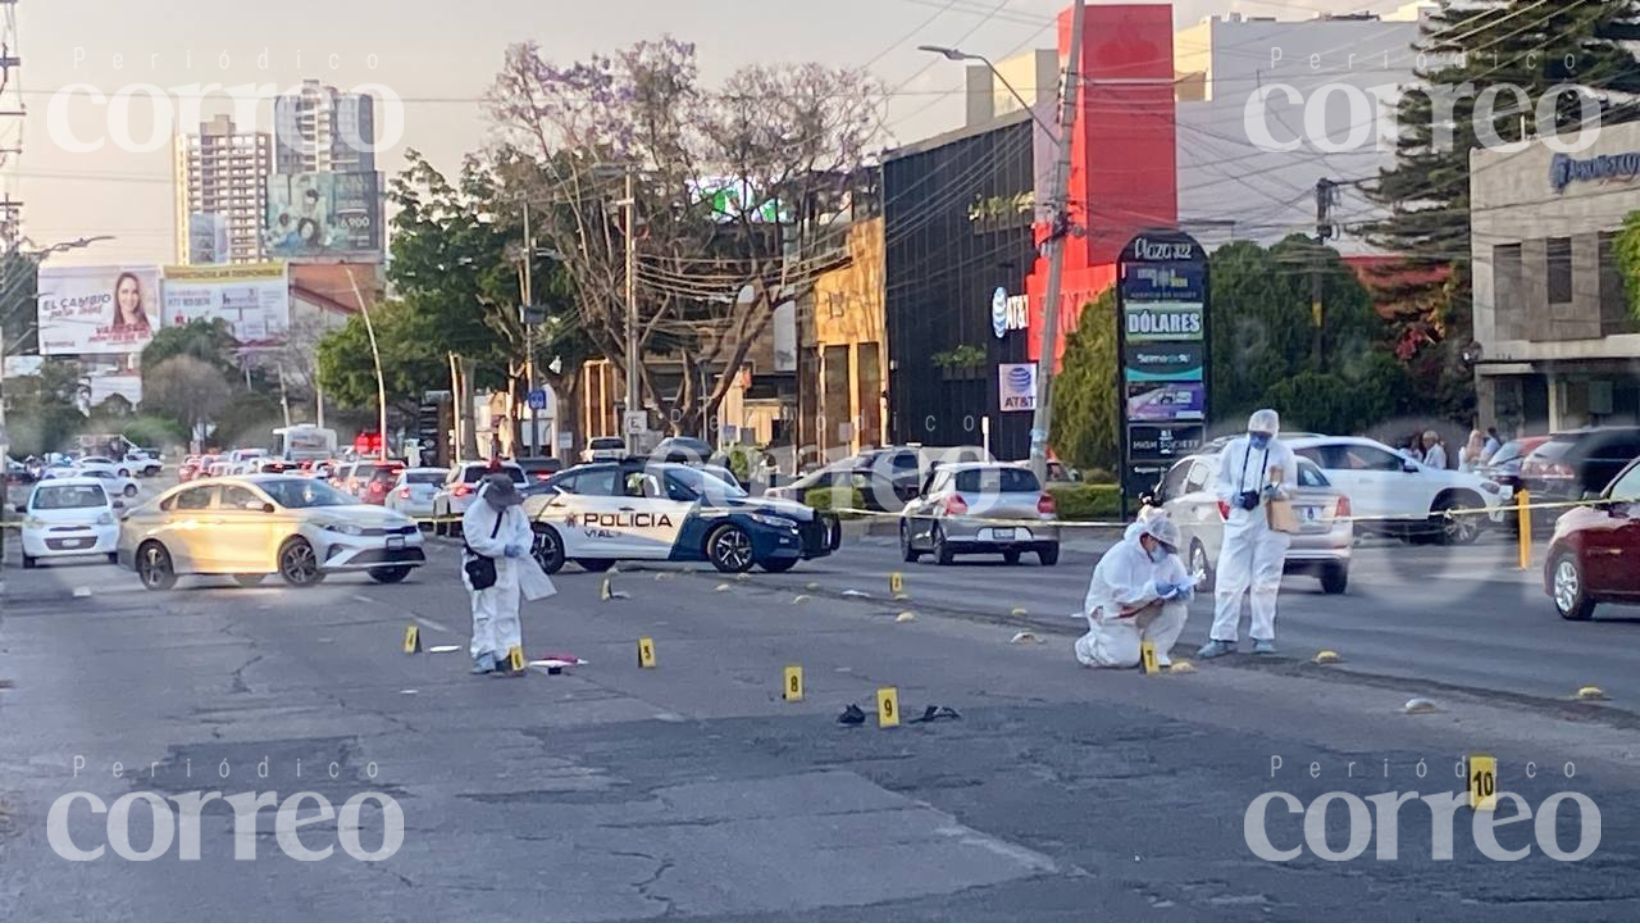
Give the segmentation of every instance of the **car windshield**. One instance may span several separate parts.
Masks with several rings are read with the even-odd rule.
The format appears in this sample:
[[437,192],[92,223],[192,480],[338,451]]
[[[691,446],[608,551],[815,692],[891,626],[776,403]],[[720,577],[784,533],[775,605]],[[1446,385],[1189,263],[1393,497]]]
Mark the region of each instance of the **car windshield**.
[[718,477],[698,469],[680,466],[669,469],[672,477],[698,495],[709,498],[725,496],[739,498],[748,496],[746,492],[736,484],[731,484]]
[[1499,448],[1487,462],[1492,465],[1502,465],[1516,460],[1521,457],[1524,443],[1520,440],[1511,440]]
[[351,505],[358,503],[356,499],[337,490],[322,482],[300,478],[283,478],[256,482],[258,486],[282,507],[296,509]]
[[1529,459],[1543,461],[1553,461],[1564,457],[1575,444],[1575,438],[1569,437],[1556,437],[1545,442],[1530,454]]
[[107,497],[100,485],[54,485],[40,488],[35,494],[32,505],[34,510],[59,510],[101,507],[107,505]]

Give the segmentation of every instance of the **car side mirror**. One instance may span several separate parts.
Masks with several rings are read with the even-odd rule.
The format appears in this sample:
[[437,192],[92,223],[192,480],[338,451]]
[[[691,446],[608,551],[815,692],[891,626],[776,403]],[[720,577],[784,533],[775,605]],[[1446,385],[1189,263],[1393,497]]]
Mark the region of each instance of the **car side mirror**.
[[28,511],[27,504],[16,504],[13,510],[18,514],[26,515]]
[[112,509],[119,510],[124,509],[126,506],[125,502],[121,499],[114,499],[111,505]]

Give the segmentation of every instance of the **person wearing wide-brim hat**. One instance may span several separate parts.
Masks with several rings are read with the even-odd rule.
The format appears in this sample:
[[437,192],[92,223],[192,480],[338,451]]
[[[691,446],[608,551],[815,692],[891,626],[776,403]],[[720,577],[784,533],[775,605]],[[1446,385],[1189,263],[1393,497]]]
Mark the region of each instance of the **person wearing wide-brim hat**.
[[463,556],[463,581],[472,595],[472,638],[470,648],[476,674],[519,672],[508,670],[508,654],[515,648],[522,648],[522,634],[520,618],[521,576],[525,569],[541,574],[530,554],[532,535],[529,519],[522,507],[522,496],[508,474],[490,474],[483,479],[478,495],[462,517],[462,526],[466,545]]

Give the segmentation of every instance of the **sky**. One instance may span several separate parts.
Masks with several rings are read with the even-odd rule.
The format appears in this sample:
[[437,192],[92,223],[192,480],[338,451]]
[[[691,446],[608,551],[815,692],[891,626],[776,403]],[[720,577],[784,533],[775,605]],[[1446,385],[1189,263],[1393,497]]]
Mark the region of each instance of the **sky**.
[[[710,86],[746,63],[812,60],[835,66],[866,66],[891,89],[886,124],[899,144],[958,127],[962,118],[963,66],[916,50],[919,44],[954,45],[995,58],[1054,43],[1053,18],[1066,0],[464,0],[284,0],[274,5],[245,0],[20,0],[17,6],[18,83],[26,116],[22,154],[0,169],[0,184],[24,205],[24,233],[39,245],[91,235],[113,235],[116,240],[54,258],[55,264],[166,263],[174,260],[174,204],[170,136],[198,128],[184,122],[199,85],[290,87],[313,77],[345,90],[374,83],[404,101],[402,140],[378,154],[378,170],[396,172],[407,149],[420,150],[440,169],[454,170],[466,152],[482,148],[491,129],[479,103],[510,43],[534,39],[549,59],[565,63],[665,35],[696,43],[703,78]],[[1231,11],[1283,19],[1307,19],[1317,12],[1390,11],[1401,0],[1175,0],[1174,19],[1181,26]],[[135,97],[128,128],[95,101],[123,91]],[[233,105],[221,94],[193,107],[206,119]],[[112,142],[122,131],[146,150],[127,150]],[[260,129],[271,131],[271,105],[262,105]]]

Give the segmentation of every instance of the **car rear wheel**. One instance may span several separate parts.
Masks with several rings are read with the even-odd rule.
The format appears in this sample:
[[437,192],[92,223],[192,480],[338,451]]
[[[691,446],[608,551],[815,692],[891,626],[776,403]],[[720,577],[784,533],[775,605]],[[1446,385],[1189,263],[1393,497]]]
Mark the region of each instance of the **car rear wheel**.
[[784,573],[790,571],[797,563],[800,560],[796,558],[785,558],[783,559],[771,559],[760,563],[760,567],[765,571],[772,573]]
[[233,575],[233,579],[240,587],[253,587],[262,583],[267,575],[260,573],[248,574],[237,574]]
[[378,583],[385,584],[393,584],[401,582],[407,578],[414,568],[408,566],[391,566],[371,569],[367,572],[370,578]]
[[1323,566],[1319,576],[1322,589],[1327,594],[1331,595],[1342,594],[1347,590],[1348,582],[1348,568],[1345,564],[1331,563]]
[[724,573],[742,573],[750,569],[753,563],[752,543],[749,535],[740,527],[730,524],[718,528],[707,538],[707,550],[708,558],[717,570]]
[[1051,545],[1041,547],[1037,553],[1041,565],[1045,567],[1051,567],[1058,564],[1060,552],[1060,546],[1056,543]]
[[151,541],[140,547],[136,554],[138,576],[146,590],[157,591],[167,590],[174,586],[176,578],[171,557],[165,548],[157,542]]
[[280,576],[289,586],[302,588],[313,586],[321,582],[324,576],[319,567],[318,558],[311,544],[305,538],[297,537],[286,541],[280,549],[278,559]]
[[611,559],[593,559],[579,558],[574,560],[583,570],[593,573],[602,573],[607,571],[616,563]]
[[1215,579],[1214,571],[1210,560],[1206,553],[1205,548],[1198,540],[1192,540],[1188,553],[1189,572],[1197,592],[1207,593],[1212,590]]
[[565,562],[564,547],[560,536],[553,527],[543,524],[537,524],[533,527],[534,537],[532,544],[532,556],[546,574],[554,574],[561,570]]
[[135,497],[138,493],[138,488],[134,483],[124,486],[123,493],[125,497]]
[[903,561],[907,563],[914,563],[920,560],[922,553],[914,548],[912,543],[909,526],[903,519],[899,526],[899,541]]
[[1573,621],[1585,621],[1591,618],[1595,604],[1587,597],[1581,566],[1576,556],[1570,552],[1561,552],[1554,560],[1551,571],[1552,589],[1551,594],[1557,610],[1563,619]]
[[952,564],[954,560],[954,553],[947,541],[941,526],[935,525],[932,535],[932,552],[937,563],[942,566]]
[[1469,545],[1478,538],[1482,525],[1481,514],[1450,515],[1450,511],[1478,509],[1485,505],[1481,499],[1472,495],[1461,494],[1441,497],[1431,511],[1432,518],[1439,523],[1441,543],[1447,545]]

